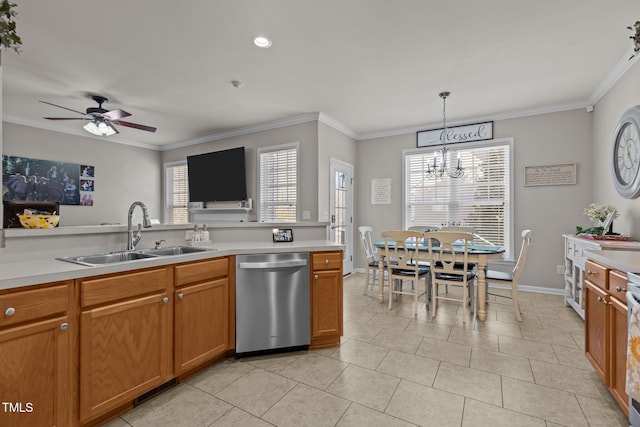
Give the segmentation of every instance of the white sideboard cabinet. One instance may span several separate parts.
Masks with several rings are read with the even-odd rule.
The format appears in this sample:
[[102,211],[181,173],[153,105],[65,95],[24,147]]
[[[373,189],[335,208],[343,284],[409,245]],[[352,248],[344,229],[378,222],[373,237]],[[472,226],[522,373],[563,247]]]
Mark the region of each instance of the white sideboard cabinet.
[[585,251],[595,251],[604,249],[631,250],[640,250],[640,242],[634,241],[604,240],[596,240],[579,237],[568,234],[564,234],[565,258],[565,272],[564,276],[565,286],[565,304],[572,307],[584,320],[585,317],[583,295],[583,287],[585,267],[585,263],[588,257]]

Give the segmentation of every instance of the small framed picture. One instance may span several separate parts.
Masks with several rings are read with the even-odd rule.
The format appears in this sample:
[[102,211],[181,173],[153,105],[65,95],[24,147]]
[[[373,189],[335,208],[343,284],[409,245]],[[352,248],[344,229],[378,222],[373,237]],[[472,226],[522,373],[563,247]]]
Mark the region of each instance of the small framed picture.
[[277,228],[279,229],[274,229],[272,230],[273,238],[273,242],[293,242],[293,233],[292,229],[281,229]]

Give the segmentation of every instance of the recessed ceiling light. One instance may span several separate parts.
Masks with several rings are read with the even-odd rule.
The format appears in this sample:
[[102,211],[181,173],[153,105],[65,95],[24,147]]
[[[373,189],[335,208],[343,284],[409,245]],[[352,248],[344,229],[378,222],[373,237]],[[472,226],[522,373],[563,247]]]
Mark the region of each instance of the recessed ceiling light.
[[252,40],[255,46],[262,48],[267,48],[271,47],[272,43],[272,41],[267,37],[263,35],[257,35],[252,37]]

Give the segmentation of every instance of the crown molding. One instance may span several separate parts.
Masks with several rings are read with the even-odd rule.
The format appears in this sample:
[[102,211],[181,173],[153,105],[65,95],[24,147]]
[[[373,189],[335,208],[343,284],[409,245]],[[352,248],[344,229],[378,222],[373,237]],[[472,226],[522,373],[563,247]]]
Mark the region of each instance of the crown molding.
[[2,119],[5,122],[51,131],[67,134],[104,141],[148,149],[156,151],[160,151],[161,146],[133,141],[114,135],[107,137],[103,137],[91,134],[85,131],[80,128],[76,129],[72,129],[60,127],[46,123],[24,120],[9,116],[3,116]]
[[[492,121],[513,119],[549,113],[559,112],[585,108],[590,105],[586,100],[581,102],[564,104],[560,104],[535,108],[518,110],[502,113],[472,117],[456,121],[446,121],[449,126],[455,126],[488,121]],[[416,132],[424,130],[438,128],[442,126],[442,122],[439,122],[382,131],[359,134],[356,140],[360,141],[364,140],[395,136]]]
[[320,112],[319,115],[318,121],[323,123],[327,125],[349,137],[355,140],[359,140],[359,135],[354,131],[345,125],[332,118],[324,113]]
[[248,134],[260,132],[309,122],[318,121],[320,113],[316,112],[292,117],[284,119],[239,128],[227,131],[212,134],[198,138],[179,142],[160,147],[160,151],[165,151],[210,142]]
[[640,54],[634,52],[634,47],[631,47],[612,69],[604,80],[594,91],[589,98],[589,105],[595,105],[614,85],[638,60]]

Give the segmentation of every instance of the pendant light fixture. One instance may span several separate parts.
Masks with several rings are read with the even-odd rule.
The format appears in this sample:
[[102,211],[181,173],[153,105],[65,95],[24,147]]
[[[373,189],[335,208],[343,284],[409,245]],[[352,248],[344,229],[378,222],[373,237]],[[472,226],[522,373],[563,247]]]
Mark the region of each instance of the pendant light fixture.
[[433,162],[428,162],[425,174],[427,178],[436,180],[446,176],[452,178],[460,178],[465,174],[461,164],[460,153],[458,152],[456,168],[451,168],[448,161],[448,149],[446,146],[447,133],[446,120],[446,99],[450,96],[450,92],[446,91],[439,94],[443,101],[443,128],[440,137],[442,144],[440,151],[434,152]]

